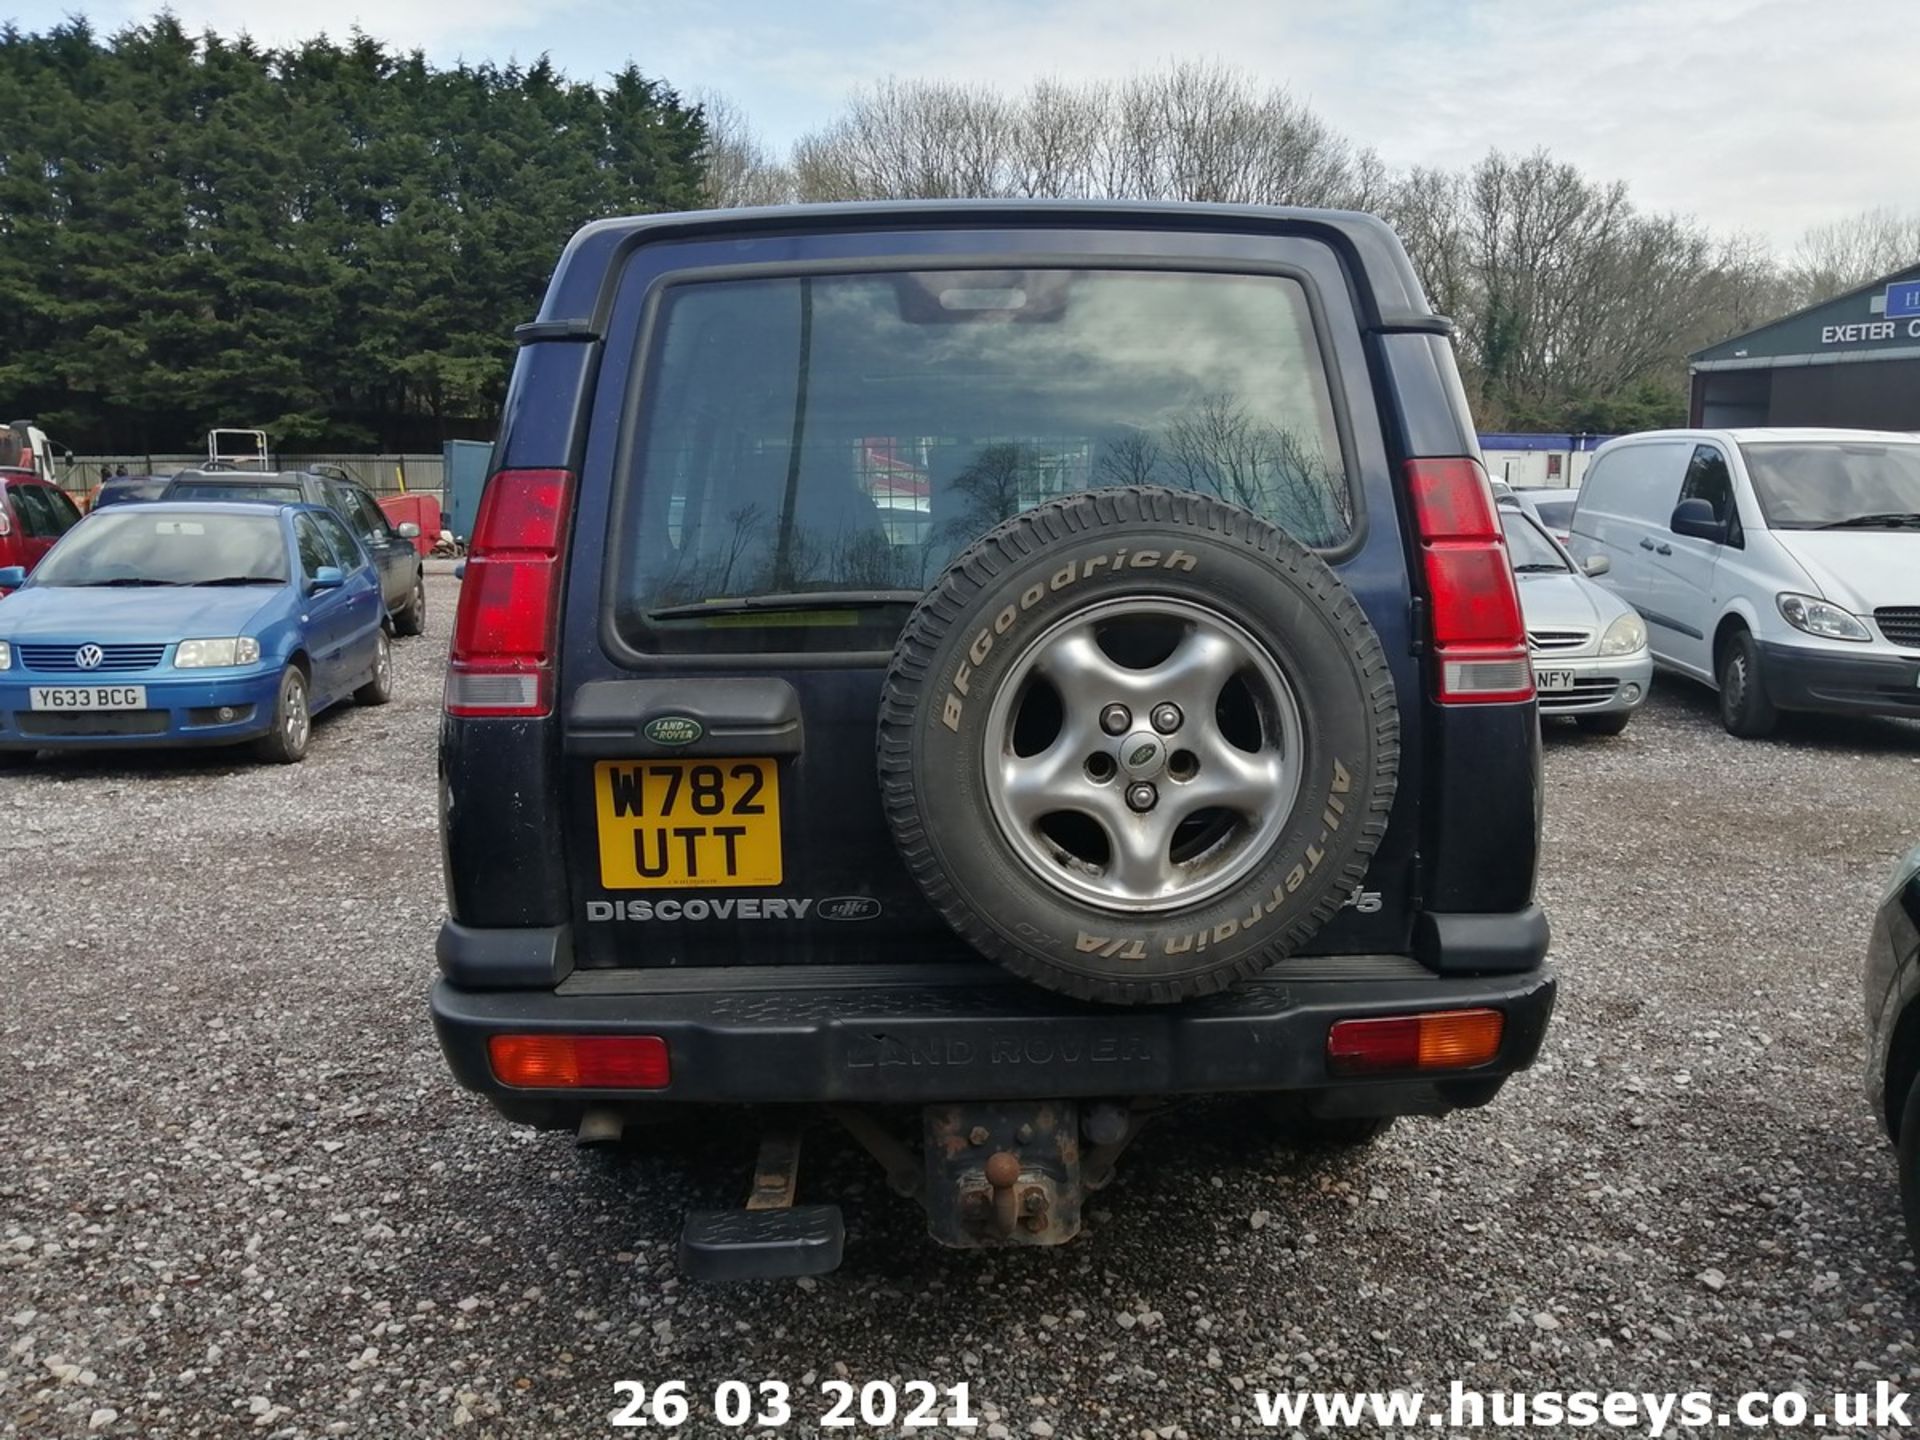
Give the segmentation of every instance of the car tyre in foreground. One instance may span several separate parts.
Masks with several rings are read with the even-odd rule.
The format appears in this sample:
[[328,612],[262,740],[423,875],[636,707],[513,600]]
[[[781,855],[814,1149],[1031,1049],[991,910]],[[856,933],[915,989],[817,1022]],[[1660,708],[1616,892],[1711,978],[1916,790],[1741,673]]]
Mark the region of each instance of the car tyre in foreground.
[[411,637],[424,633],[427,621],[427,599],[423,572],[417,572],[408,603],[393,616],[395,630],[400,636]]
[[1910,1087],[1900,1127],[1900,1140],[1898,1149],[1902,1203],[1908,1238],[1916,1257],[1920,1259],[1920,1077]]
[[1745,629],[1738,629],[1730,636],[1721,653],[1718,676],[1720,708],[1723,725],[1729,733],[1742,738],[1762,738],[1772,733],[1778,724],[1778,712],[1765,692],[1758,647]]
[[306,675],[297,666],[289,665],[281,677],[275,709],[273,730],[254,743],[258,758],[271,763],[288,764],[300,762],[306,754],[311,734],[311,719]]
[[383,628],[377,635],[377,648],[373,674],[369,681],[354,692],[354,699],[359,705],[374,706],[387,704],[393,696],[393,674],[391,640]]
[[1121,1003],[1168,1003],[1218,991],[1282,958],[1331,919],[1359,883],[1387,822],[1398,758],[1398,715],[1383,650],[1354,596],[1321,559],[1263,518],[1205,496],[1153,487],[1122,487],[1060,498],[1005,521],[955,559],[915,609],[895,650],[883,693],[878,760],[883,800],[899,850],[932,904],[970,944],[1021,976],[1070,996]]
[[1624,732],[1633,716],[1631,711],[1577,716],[1576,721],[1582,731],[1592,734],[1606,736],[1616,736]]

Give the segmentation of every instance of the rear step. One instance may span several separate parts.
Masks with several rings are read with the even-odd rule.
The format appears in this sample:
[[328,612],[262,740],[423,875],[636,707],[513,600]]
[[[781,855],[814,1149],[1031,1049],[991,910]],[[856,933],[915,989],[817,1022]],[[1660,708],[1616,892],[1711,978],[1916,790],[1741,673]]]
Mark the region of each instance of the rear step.
[[799,1125],[787,1120],[771,1127],[761,1139],[752,1192],[742,1210],[692,1212],[686,1217],[680,1244],[680,1268],[689,1277],[702,1282],[786,1278],[827,1273],[840,1265],[844,1246],[844,1223],[838,1205],[793,1205],[801,1145]]

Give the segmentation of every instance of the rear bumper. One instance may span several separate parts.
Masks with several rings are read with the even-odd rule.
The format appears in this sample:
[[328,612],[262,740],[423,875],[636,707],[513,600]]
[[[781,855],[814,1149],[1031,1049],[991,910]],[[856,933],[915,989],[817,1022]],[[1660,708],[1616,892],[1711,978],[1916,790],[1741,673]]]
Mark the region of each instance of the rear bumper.
[[1786,710],[1876,714],[1894,716],[1920,716],[1920,652],[1908,659],[1885,656],[1855,656],[1786,644],[1761,642],[1762,676],[1769,697],[1776,706]]
[[[181,676],[162,671],[159,679],[140,673],[89,677],[17,675],[0,684],[0,750],[111,749],[234,744],[257,737],[273,728],[280,669],[257,666],[244,671]],[[75,686],[89,688],[113,684],[144,686],[147,709],[134,711],[34,712],[30,707],[30,690],[36,686]],[[234,711],[234,720],[222,722],[217,715],[222,707]]]
[[[906,965],[578,973],[553,990],[470,991],[439,981],[430,998],[436,1032],[456,1078],[516,1120],[564,1126],[593,1100],[641,1103],[930,1103],[940,1101],[1371,1089],[1394,1094],[1387,1112],[1433,1112],[1486,1102],[1504,1079],[1535,1059],[1554,1004],[1557,979],[1543,962],[1524,972],[1474,976],[1424,974],[1403,957],[1342,957],[1336,964],[1304,957],[1230,993],[1175,1007],[1127,1009],[1075,1003],[982,967]],[[1503,1011],[1507,1022],[1500,1055],[1488,1066],[1439,1076],[1346,1077],[1330,1073],[1326,1060],[1328,1029],[1339,1019],[1483,1006]],[[645,1092],[524,1090],[500,1085],[488,1065],[488,1038],[496,1033],[656,1034],[667,1040],[673,1073],[667,1088]]]

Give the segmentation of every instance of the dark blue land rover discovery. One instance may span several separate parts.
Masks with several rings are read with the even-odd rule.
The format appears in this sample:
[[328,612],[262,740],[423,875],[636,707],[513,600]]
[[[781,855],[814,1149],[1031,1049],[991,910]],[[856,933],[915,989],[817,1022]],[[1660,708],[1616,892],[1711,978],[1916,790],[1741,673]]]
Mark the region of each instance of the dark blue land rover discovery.
[[743,1209],[689,1216],[682,1261],[703,1277],[828,1270],[844,1244],[837,1206],[794,1203],[801,1128],[812,1118],[846,1125],[952,1246],[1061,1243],[1141,1125],[1185,1096],[1268,1092],[1278,1136],[1355,1143],[1398,1116],[1484,1104],[1536,1055],[1554,1000],[1546,920],[1533,902],[1540,786],[1533,681],[1514,583],[1447,337],[1392,233],[1366,215],[1214,207],[984,202],[803,208],[644,217],[591,224],[570,242],[521,346],[459,602],[439,760],[448,900],[431,1011],[455,1076],[512,1118],[608,1140],[653,1108],[749,1103],[765,1118],[759,1165]]

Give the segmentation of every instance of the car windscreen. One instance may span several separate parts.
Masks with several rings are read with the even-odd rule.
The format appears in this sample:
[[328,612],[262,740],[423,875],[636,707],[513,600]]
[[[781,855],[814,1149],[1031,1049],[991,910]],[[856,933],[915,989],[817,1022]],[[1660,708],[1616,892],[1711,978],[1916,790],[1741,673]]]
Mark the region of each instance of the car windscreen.
[[1000,522],[1056,496],[1131,483],[1203,492],[1259,512],[1313,547],[1335,547],[1351,533],[1355,512],[1324,363],[1306,291],[1290,277],[1110,270],[879,273],[706,281],[669,286],[658,304],[641,392],[643,412],[611,543],[618,629],[641,648],[866,649],[890,645],[910,605],[958,551]]
[[1771,529],[1860,528],[1898,528],[1920,525],[1920,444],[1893,442],[1816,441],[1768,442],[1743,443],[1741,452],[1763,513]]
[[1500,516],[1512,565],[1516,573],[1565,572],[1571,568],[1557,547],[1529,516],[1516,510],[1501,506]]
[[225,481],[207,482],[177,481],[167,490],[166,499],[172,500],[265,501],[273,503],[296,503],[302,498],[299,486],[295,484],[247,481]]
[[286,545],[277,515],[184,514],[175,510],[157,513],[149,506],[134,506],[93,515],[72,529],[30,576],[35,587],[224,585],[286,583],[289,573]]

